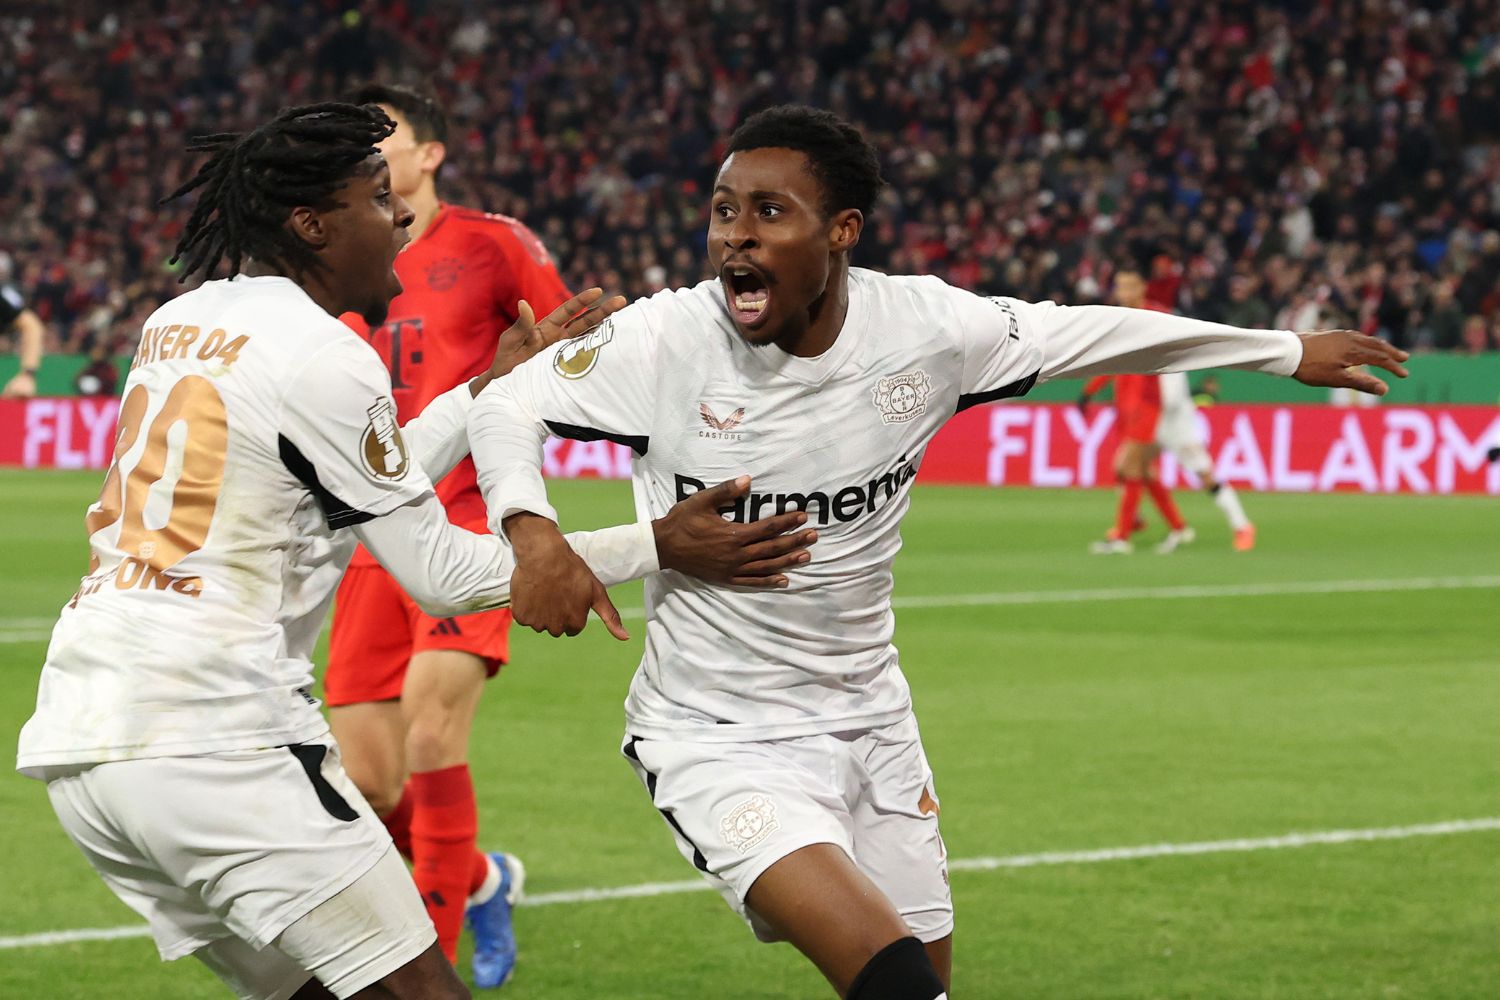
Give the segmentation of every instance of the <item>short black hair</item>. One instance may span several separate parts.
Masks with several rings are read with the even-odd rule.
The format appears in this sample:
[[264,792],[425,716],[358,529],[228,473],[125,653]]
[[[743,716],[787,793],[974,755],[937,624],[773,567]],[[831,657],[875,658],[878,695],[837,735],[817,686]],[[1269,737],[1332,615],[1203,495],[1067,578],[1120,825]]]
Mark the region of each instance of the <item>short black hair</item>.
[[187,150],[213,154],[194,177],[163,199],[162,204],[202,188],[170,263],[186,260],[180,282],[199,270],[210,278],[221,260],[228,258],[230,278],[237,274],[247,257],[273,264],[294,275],[322,265],[312,248],[285,227],[291,210],[301,205],[327,209],[337,204],[334,196],[396,126],[379,107],[335,103],[322,103],[283,110],[274,120],[245,134],[223,133],[194,137]]
[[755,113],[738,126],[729,139],[726,155],[741,151],[765,148],[785,148],[804,153],[824,191],[823,209],[828,216],[851,207],[868,216],[884,183],[876,151],[859,130],[831,112],[802,105],[779,105]]
[[410,126],[418,142],[447,142],[448,124],[444,110],[435,98],[406,86],[369,83],[352,90],[345,98],[351,104],[380,104],[397,110]]

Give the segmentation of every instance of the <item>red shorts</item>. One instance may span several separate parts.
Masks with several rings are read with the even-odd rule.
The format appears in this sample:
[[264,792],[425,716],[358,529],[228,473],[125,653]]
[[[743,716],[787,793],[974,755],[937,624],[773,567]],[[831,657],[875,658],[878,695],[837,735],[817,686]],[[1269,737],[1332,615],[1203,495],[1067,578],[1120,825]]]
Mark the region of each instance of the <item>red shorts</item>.
[[1161,411],[1159,406],[1144,405],[1125,408],[1121,408],[1118,415],[1122,440],[1135,443],[1150,444],[1155,442]]
[[493,677],[508,658],[508,631],[512,615],[504,608],[449,618],[435,618],[422,612],[383,567],[355,565],[348,569],[338,589],[330,638],[329,660],[324,680],[325,700],[331,706],[397,699],[401,694],[408,665],[414,654],[431,650],[456,650],[483,658],[488,676]]

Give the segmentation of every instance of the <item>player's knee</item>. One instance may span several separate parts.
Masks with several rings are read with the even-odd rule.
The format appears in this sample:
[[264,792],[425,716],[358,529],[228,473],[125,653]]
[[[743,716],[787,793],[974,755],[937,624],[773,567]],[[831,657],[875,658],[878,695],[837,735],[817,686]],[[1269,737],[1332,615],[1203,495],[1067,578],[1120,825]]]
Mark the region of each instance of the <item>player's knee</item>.
[[386,817],[397,809],[402,796],[403,789],[399,781],[370,781],[363,783],[357,779],[353,779],[356,786],[364,797],[372,810],[377,816]]
[[875,955],[855,977],[847,994],[847,1000],[939,1000],[946,997],[946,990],[923,945],[916,936],[908,936],[889,944]]
[[455,714],[439,711],[422,714],[412,720],[407,735],[407,754],[415,770],[427,770],[462,762],[468,733]]

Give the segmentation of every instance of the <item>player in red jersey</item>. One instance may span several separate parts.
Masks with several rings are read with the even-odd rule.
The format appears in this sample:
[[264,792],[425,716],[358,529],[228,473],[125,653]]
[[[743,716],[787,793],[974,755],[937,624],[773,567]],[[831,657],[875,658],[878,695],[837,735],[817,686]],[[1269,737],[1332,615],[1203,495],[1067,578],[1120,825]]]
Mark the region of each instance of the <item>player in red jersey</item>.
[[[1139,526],[1137,515],[1142,490],[1147,492],[1169,525],[1169,533],[1158,547],[1159,552],[1168,552],[1194,539],[1193,529],[1187,525],[1169,491],[1155,476],[1154,463],[1158,453],[1157,430],[1162,408],[1159,375],[1097,376],[1086,384],[1079,406],[1084,406],[1112,380],[1120,437],[1114,460],[1115,473],[1122,487],[1116,522],[1104,539],[1094,544],[1090,550],[1097,554],[1129,553],[1134,549],[1129,537]],[[1169,313],[1167,306],[1146,299],[1146,285],[1140,271],[1122,268],[1115,275],[1114,293],[1117,304],[1130,308],[1145,308]]]
[[[474,975],[479,986],[498,986],[509,976],[516,953],[509,915],[524,873],[512,855],[482,853],[477,846],[477,806],[467,759],[469,734],[486,678],[494,676],[508,657],[509,612],[503,609],[441,620],[423,614],[382,567],[361,547],[337,593],[325,687],[333,732],[343,751],[348,773],[389,828],[398,847],[413,861],[413,874],[446,955],[453,961],[466,909],[475,938]],[[350,96],[351,103],[379,105],[396,123],[396,131],[379,146],[390,167],[392,187],[415,211],[411,243],[394,265],[405,289],[391,304],[386,324],[370,331],[354,317],[344,317],[387,361],[399,418],[406,421],[436,395],[488,368],[499,336],[517,317],[522,301],[543,316],[570,296],[541,242],[522,223],[507,217],[444,204],[438,198],[434,178],[445,157],[446,118],[436,102],[409,89],[371,85]],[[467,457],[436,489],[454,524],[487,533],[485,509],[472,463]]]

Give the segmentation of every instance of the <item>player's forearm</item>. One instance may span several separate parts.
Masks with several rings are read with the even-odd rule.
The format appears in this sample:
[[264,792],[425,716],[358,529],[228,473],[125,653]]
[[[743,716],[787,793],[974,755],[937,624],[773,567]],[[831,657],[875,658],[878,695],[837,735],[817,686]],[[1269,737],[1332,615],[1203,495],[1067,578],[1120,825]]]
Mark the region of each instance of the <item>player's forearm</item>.
[[515,564],[511,549],[493,535],[481,535],[452,525],[438,499],[429,493],[424,499],[358,525],[353,529],[368,549],[426,614],[444,618],[504,605],[509,602],[511,574]]
[[1105,374],[1152,374],[1213,368],[1236,368],[1289,376],[1297,370],[1302,358],[1302,341],[1291,331],[1251,330],[1145,310],[1106,306],[1055,307],[1046,317],[1046,340],[1042,374],[1044,379]]
[[421,413],[403,426],[402,431],[416,461],[433,482],[441,479],[469,454],[467,427],[468,416],[474,400],[469,385],[465,383],[434,398]]
[[544,426],[515,396],[503,379],[492,384],[474,400],[469,412],[467,425],[470,450],[478,473],[478,482],[487,506],[490,528],[498,534],[505,534],[504,521],[514,513],[533,513],[556,523],[557,514],[548,502],[541,472],[546,431]]
[[35,372],[42,362],[45,337],[45,327],[37,315],[27,308],[18,316],[15,324],[19,334],[19,344],[18,353],[21,370]]
[[565,537],[567,542],[606,587],[644,577],[660,569],[653,527],[650,522],[639,522],[592,531],[568,533]]

